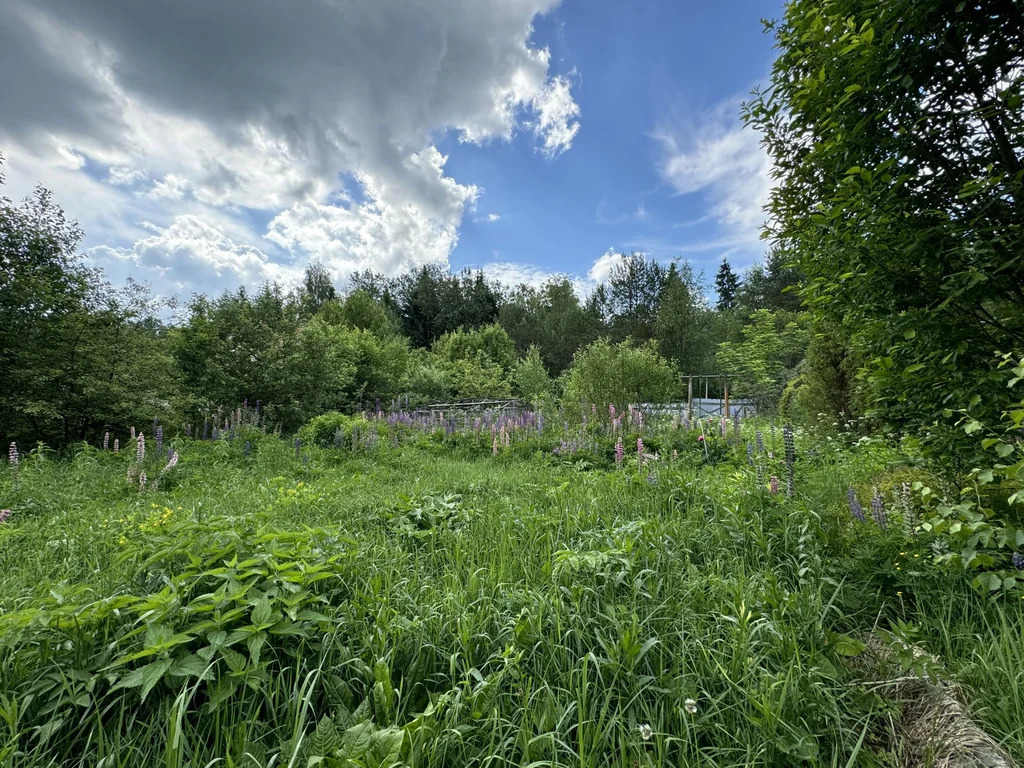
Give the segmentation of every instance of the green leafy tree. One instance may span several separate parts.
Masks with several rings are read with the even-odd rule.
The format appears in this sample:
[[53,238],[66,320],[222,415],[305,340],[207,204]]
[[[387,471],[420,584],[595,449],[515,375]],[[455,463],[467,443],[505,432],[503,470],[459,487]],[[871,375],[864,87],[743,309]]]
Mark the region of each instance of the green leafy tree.
[[710,373],[713,367],[715,347],[713,332],[713,318],[703,294],[702,287],[689,264],[678,265],[673,262],[667,271],[655,323],[655,332],[661,353],[685,372],[696,373]]
[[783,21],[770,25],[780,51],[769,86],[747,105],[747,121],[761,131],[778,179],[770,204],[769,236],[794,259],[807,280],[804,296],[810,305],[844,328],[865,355],[868,391],[873,412],[895,425],[930,434],[932,439],[952,439],[951,412],[975,400],[991,411],[984,419],[994,422],[1008,403],[1006,389],[996,371],[996,352],[1018,348],[1024,333],[1024,69],[1024,13],[1017,2],[938,2],[846,0],[795,0],[787,5]]
[[805,315],[757,309],[752,315],[751,322],[742,329],[743,340],[739,342],[724,342],[719,345],[717,360],[721,371],[732,379],[734,396],[752,399],[760,413],[773,413],[777,408],[786,385],[796,374],[797,367],[804,356],[809,339],[808,321]]
[[316,314],[326,303],[335,299],[337,295],[330,273],[320,262],[315,262],[306,267],[303,283],[299,291],[299,304],[307,314]]
[[570,403],[596,404],[602,407],[612,403],[621,410],[631,404],[651,402],[664,402],[679,394],[681,386],[679,375],[673,365],[660,354],[654,340],[638,345],[631,341],[614,343],[607,339],[599,339],[577,353],[565,379],[565,400]]
[[736,295],[736,307],[743,313],[748,315],[757,309],[797,311],[801,310],[801,297],[800,290],[804,284],[800,271],[787,261],[783,253],[776,247],[769,251],[763,265],[758,264],[747,270]]
[[639,341],[645,341],[655,336],[655,323],[666,276],[666,272],[659,263],[638,252],[627,255],[622,255],[612,268],[607,282],[599,294],[613,339],[619,341],[629,338]]
[[538,289],[520,285],[508,295],[499,310],[499,322],[514,341],[519,354],[524,356],[533,345],[537,347],[546,368],[553,375],[559,375],[570,365],[577,350],[597,339],[604,329],[600,313],[594,305],[583,306],[571,283],[565,279],[550,281]]
[[6,440],[29,442],[40,440],[55,446],[100,435],[104,429],[147,422],[154,417],[173,418],[180,403],[177,374],[164,340],[164,329],[143,286],[131,284],[119,296],[103,280],[99,271],[85,267],[77,251],[82,233],[76,224],[69,222],[49,191],[40,188],[20,206],[0,198],[0,382],[0,432]]
[[517,363],[512,377],[513,391],[519,397],[528,402],[535,402],[546,398],[552,394],[552,381],[542,361],[539,350],[536,346],[532,346],[528,351],[526,356]]

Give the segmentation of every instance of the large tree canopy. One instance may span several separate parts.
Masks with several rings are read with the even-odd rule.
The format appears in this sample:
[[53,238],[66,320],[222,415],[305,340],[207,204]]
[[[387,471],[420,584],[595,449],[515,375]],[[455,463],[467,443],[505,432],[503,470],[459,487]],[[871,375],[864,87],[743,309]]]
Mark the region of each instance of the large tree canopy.
[[939,1],[899,0],[793,0],[780,23],[772,25],[780,51],[769,86],[747,105],[748,122],[760,130],[775,166],[777,185],[771,197],[769,235],[808,278],[804,298],[835,321],[844,323],[867,355],[871,394],[878,413],[894,423],[919,427],[942,421],[943,412],[980,399],[994,411],[1001,409],[1006,388],[991,378],[996,352],[1018,348],[1024,335],[1024,209],[1022,198],[1024,143],[1024,6],[1014,0]]

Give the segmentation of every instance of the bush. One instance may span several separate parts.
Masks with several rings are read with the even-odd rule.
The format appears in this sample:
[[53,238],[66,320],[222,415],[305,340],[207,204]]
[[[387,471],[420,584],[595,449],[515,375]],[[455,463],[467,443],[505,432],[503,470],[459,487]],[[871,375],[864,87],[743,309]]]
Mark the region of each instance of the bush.
[[356,416],[350,416],[336,411],[332,411],[310,419],[298,432],[298,436],[305,444],[314,444],[325,447],[334,445],[336,434],[340,431],[343,436],[351,435],[355,427],[362,431],[372,428],[370,423],[366,419]]
[[600,339],[577,353],[566,378],[565,399],[567,403],[599,404],[603,407],[614,403],[621,411],[631,404],[664,402],[678,394],[681,380],[673,365],[658,352],[656,341],[650,341],[642,345],[637,345],[628,340],[615,345],[606,339]]

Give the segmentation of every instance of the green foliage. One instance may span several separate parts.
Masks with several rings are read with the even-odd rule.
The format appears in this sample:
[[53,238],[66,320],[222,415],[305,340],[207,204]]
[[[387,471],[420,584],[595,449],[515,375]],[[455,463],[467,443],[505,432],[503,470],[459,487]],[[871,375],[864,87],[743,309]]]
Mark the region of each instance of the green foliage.
[[629,404],[665,402],[678,394],[681,386],[678,374],[673,365],[659,354],[656,342],[652,340],[639,346],[627,340],[616,345],[602,338],[578,352],[565,379],[565,400],[571,403],[595,404],[603,409],[610,403],[623,411]]
[[[63,462],[42,451],[24,457],[18,471],[0,466],[0,493],[14,511],[0,529],[0,746],[31,765],[76,763],[148,766],[187,756],[191,763],[357,766],[505,763],[604,764],[614,754],[643,765],[733,763],[738,750],[781,766],[811,754],[823,762],[847,761],[856,750],[883,764],[897,759],[891,736],[901,705],[862,664],[867,636],[879,626],[894,648],[909,639],[943,658],[945,676],[962,689],[990,732],[1018,756],[1024,701],[1005,681],[1024,661],[1019,639],[1024,616],[1018,592],[972,590],[961,572],[932,559],[932,544],[953,539],[920,529],[911,537],[903,508],[889,502],[888,525],[854,520],[845,506],[848,487],[864,494],[926,477],[912,445],[899,451],[880,440],[796,430],[796,496],[771,495],[766,478],[785,473],[783,446],[768,422],[743,422],[740,437],[706,422],[690,430],[653,416],[617,434],[599,417],[568,432],[553,415],[542,434],[527,429],[493,457],[489,430],[457,432],[372,453],[321,449],[311,439],[300,462],[288,441],[266,434],[243,462],[238,443],[182,441],[182,475],[174,485],[141,495],[124,489],[127,457],[84,447]],[[646,443],[641,467],[631,445],[623,466],[612,459],[614,441]],[[748,465],[746,445],[758,430],[766,447]],[[565,457],[548,458],[560,441],[569,447]],[[914,514],[933,508],[914,500]]]
[[499,322],[514,341],[519,354],[524,356],[533,345],[537,347],[546,368],[552,375],[558,376],[568,368],[577,350],[597,339],[605,329],[598,308],[591,303],[582,306],[571,283],[565,279],[550,281],[539,289],[521,285],[506,296],[499,310]]
[[327,412],[313,418],[300,428],[297,434],[304,444],[314,444],[324,447],[333,446],[340,431],[342,438],[350,438],[354,428],[363,431],[371,428],[371,424],[362,417],[348,415],[337,412]]
[[752,315],[750,324],[742,328],[743,342],[721,342],[717,355],[717,362],[723,372],[733,379],[735,396],[753,399],[760,413],[774,413],[787,383],[794,377],[796,367],[802,358],[810,336],[805,317],[791,313],[757,310]]
[[864,355],[870,405],[876,414],[894,426],[926,433],[936,456],[959,460],[971,447],[944,416],[944,410],[964,407],[977,396],[993,422],[1009,403],[993,364],[995,353],[1016,348],[1024,330],[1024,207],[1024,113],[1022,109],[1024,28],[1017,3],[937,3],[798,0],[787,5],[783,20],[772,26],[780,53],[768,88],[747,105],[748,123],[761,130],[779,181],[771,197],[769,234],[806,277],[805,300],[844,329]]
[[641,343],[654,337],[654,326],[667,273],[658,262],[640,253],[633,253],[628,255],[621,254],[612,267],[606,285],[598,286],[597,300],[608,323],[613,341],[632,339]]
[[720,311],[732,310],[736,306],[737,294],[740,287],[739,280],[724,256],[722,262],[716,274],[715,283],[716,292],[718,297],[716,308]]
[[700,373],[709,373],[713,370],[715,343],[713,314],[709,309],[703,296],[703,287],[688,264],[678,265],[672,262],[666,275],[655,322],[655,333],[661,353],[678,365],[683,372]]
[[470,361],[486,361],[499,367],[503,373],[507,373],[516,361],[515,345],[505,330],[497,323],[470,330],[460,329],[446,334],[437,340],[433,346],[432,351],[445,362]]
[[484,279],[482,272],[474,274],[467,270],[455,276],[435,264],[420,268],[416,273],[402,276],[388,288],[396,297],[403,331],[414,347],[429,347],[443,335],[461,328],[471,329],[492,323],[498,318],[498,294]]
[[825,321],[819,321],[810,337],[805,358],[797,369],[800,373],[786,385],[780,410],[785,415],[802,423],[831,423],[859,417],[864,411],[856,381],[860,358],[852,348],[850,340],[843,329]]
[[[974,583],[991,591],[1015,591],[1024,584],[1024,445],[1021,441],[1021,430],[1024,423],[1024,400],[1013,401],[997,423],[987,423],[982,420],[988,415],[978,399],[957,414],[964,433],[979,441],[985,461],[971,470],[972,484],[963,489],[959,500],[952,502],[920,481],[913,485],[930,515],[923,526],[943,541],[945,550],[938,561],[959,567],[976,574]],[[1007,390],[1019,393],[1024,377],[1024,358],[1001,355],[1000,366]]]
[[512,383],[515,394],[522,399],[532,403],[542,401],[552,394],[552,381],[542,361],[539,350],[536,346],[531,346],[524,358],[518,362],[512,376]]
[[40,439],[59,446],[80,439],[97,439],[105,430],[148,421],[155,416],[172,423],[178,420],[184,402],[179,393],[179,377],[156,314],[162,308],[150,299],[145,287],[131,283],[118,294],[102,281],[98,273],[85,267],[76,251],[83,232],[67,220],[48,192],[40,188],[19,207],[0,197],[0,381],[0,432],[8,440],[28,442]]

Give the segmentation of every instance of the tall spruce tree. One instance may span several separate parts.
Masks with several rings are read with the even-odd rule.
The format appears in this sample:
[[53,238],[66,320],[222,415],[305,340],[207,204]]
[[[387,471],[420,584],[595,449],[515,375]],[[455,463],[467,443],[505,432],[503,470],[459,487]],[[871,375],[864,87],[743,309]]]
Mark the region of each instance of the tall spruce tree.
[[740,287],[738,278],[732,269],[727,259],[723,257],[722,262],[716,275],[715,283],[718,299],[716,307],[719,311],[730,310],[736,306],[736,298]]

